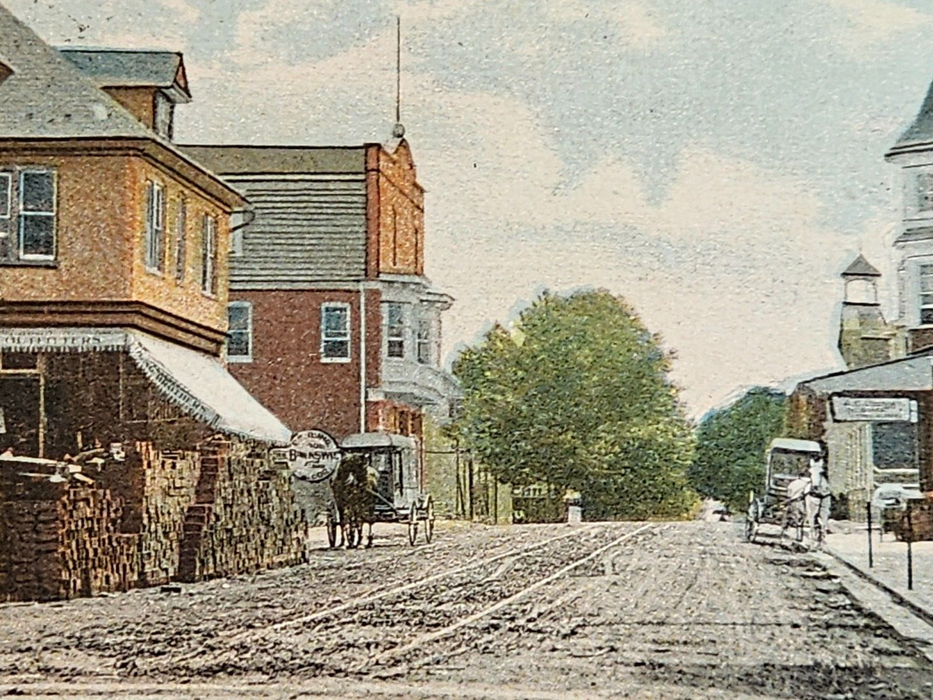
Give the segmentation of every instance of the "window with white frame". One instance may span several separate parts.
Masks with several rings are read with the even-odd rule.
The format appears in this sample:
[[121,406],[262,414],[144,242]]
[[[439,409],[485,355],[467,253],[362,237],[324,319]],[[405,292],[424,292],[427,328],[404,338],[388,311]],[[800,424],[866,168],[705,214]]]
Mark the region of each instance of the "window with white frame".
[[235,301],[228,304],[228,331],[227,354],[228,359],[233,362],[252,362],[253,336],[253,316],[251,303],[244,301]]
[[417,337],[417,360],[419,364],[432,364],[432,351],[431,322],[430,318],[422,317],[418,320]]
[[350,351],[350,306],[345,303],[326,303],[321,306],[321,359],[325,362],[334,362],[349,361],[351,356]]
[[202,222],[202,243],[201,278],[202,290],[205,294],[212,295],[216,292],[216,257],[217,253],[216,222],[212,216],[204,215]]
[[55,252],[56,186],[54,172],[43,169],[28,169],[20,172],[18,198],[19,258],[25,260],[54,260]]
[[919,289],[919,321],[921,325],[933,325],[933,263],[927,263],[918,265]]
[[405,323],[404,304],[397,302],[387,302],[385,306],[386,340],[386,357],[400,359],[405,357]]
[[162,93],[156,93],[155,97],[154,112],[154,123],[155,131],[161,136],[170,140],[173,138],[173,126],[174,106],[170,100]]
[[184,197],[178,199],[175,221],[175,278],[180,283],[184,281],[185,273],[187,262],[187,203]]
[[14,168],[0,171],[0,260],[8,263],[23,262],[41,262],[54,260],[56,253],[56,230],[57,186],[55,170],[32,167]]
[[12,254],[11,232],[12,186],[12,175],[9,173],[4,173],[0,172],[0,259],[8,259]]
[[155,272],[162,272],[164,267],[165,231],[165,204],[164,187],[159,183],[148,180],[146,192],[145,260],[146,269]]
[[916,176],[915,183],[915,192],[916,198],[915,203],[917,213],[928,213],[933,212],[933,172],[920,171]]

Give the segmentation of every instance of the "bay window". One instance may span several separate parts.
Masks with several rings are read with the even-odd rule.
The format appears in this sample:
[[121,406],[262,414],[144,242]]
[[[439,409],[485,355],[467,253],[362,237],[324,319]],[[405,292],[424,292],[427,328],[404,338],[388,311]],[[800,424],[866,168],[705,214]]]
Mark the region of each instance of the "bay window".
[[405,357],[405,329],[404,306],[402,303],[394,302],[387,302],[384,308],[385,312],[386,334],[386,357],[400,359]]

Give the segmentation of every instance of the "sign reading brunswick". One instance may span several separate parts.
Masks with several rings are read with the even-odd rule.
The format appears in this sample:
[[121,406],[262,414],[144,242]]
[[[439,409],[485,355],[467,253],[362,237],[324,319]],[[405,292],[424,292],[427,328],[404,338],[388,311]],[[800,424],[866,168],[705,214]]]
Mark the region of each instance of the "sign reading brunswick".
[[281,451],[286,458],[295,477],[310,482],[320,482],[329,479],[336,470],[340,460],[341,452],[335,440],[325,432],[316,430],[298,432],[293,436],[290,446]]
[[834,421],[885,422],[917,422],[917,402],[906,398],[853,398],[836,396],[832,398],[832,407]]

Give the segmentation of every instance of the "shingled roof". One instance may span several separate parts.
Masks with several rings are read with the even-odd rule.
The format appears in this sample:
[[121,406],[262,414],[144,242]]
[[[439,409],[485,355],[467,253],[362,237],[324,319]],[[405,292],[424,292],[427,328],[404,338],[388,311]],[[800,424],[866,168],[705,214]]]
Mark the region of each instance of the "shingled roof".
[[880,277],[881,273],[872,265],[868,261],[861,253],[857,258],[850,264],[842,274],[843,277]]
[[891,156],[915,146],[933,143],[933,85],[931,85],[916,117],[909,127],[903,132],[887,155]]
[[177,52],[156,50],[97,49],[93,48],[58,47],[58,51],[100,87],[156,87],[171,93],[179,103],[190,101],[191,97],[187,83],[182,54]]
[[0,4],[0,61],[11,72],[0,84],[0,138],[48,138],[133,137],[152,138],[153,134],[53,48],[47,44]]

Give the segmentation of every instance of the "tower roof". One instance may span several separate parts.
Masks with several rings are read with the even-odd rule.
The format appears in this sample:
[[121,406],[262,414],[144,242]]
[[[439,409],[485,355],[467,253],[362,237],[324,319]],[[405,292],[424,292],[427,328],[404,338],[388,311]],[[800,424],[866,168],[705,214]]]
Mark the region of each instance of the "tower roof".
[[881,273],[872,265],[866,259],[861,253],[857,258],[851,263],[841,275],[843,277],[881,277]]

